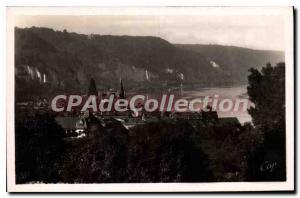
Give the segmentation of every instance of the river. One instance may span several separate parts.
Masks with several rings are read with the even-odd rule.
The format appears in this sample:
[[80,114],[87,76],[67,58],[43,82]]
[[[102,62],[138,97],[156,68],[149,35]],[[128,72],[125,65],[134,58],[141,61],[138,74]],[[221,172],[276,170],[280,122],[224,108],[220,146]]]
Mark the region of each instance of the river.
[[[246,85],[244,86],[224,87],[219,87],[199,88],[193,88],[193,90],[183,90],[182,93],[182,98],[187,98],[185,99],[190,100],[194,98],[203,98],[206,96],[208,96],[212,98],[216,95],[219,95],[221,99],[222,98],[234,99],[239,98],[248,99],[247,90]],[[220,117],[237,117],[240,122],[243,123],[247,122],[251,122],[252,119],[248,112],[249,111],[234,111],[222,112],[218,110],[217,110],[219,118]]]

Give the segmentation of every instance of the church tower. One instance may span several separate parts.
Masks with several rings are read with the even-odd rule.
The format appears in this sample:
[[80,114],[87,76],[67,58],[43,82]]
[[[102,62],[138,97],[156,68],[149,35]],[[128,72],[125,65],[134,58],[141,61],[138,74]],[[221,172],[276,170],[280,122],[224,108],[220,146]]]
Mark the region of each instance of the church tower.
[[98,94],[98,92],[96,86],[95,80],[92,78],[91,77],[89,86],[88,91],[88,96],[93,95],[97,96]]
[[120,99],[125,99],[126,98],[126,94],[124,88],[123,82],[121,78],[120,83],[121,87],[119,97],[120,95]]

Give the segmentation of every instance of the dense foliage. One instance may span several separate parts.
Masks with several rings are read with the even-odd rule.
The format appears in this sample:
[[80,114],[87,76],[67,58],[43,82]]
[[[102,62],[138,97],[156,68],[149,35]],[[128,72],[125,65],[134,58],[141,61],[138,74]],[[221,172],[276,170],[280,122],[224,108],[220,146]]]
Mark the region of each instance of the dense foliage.
[[187,121],[179,121],[175,123],[171,123],[162,121],[157,123],[150,123],[145,126],[141,126],[134,129],[129,145],[129,159],[128,163],[129,169],[129,177],[131,181],[140,182],[195,182],[212,181],[212,173],[209,166],[209,161],[206,155],[201,148],[201,140],[199,134]]
[[[17,176],[19,183],[30,182],[53,182],[76,183],[98,183],[121,182],[199,182],[222,181],[242,181],[247,179],[246,152],[246,145],[250,144],[248,136],[251,126],[247,129],[242,126],[229,123],[225,124],[215,120],[196,121],[194,124],[184,120],[160,121],[134,127],[129,131],[123,127],[121,123],[115,120],[107,121],[107,125],[103,127],[94,120],[87,137],[79,138],[74,138],[59,136],[59,140],[51,138],[55,133],[51,127],[53,120],[48,116],[41,116],[40,121],[41,125],[47,123],[48,128],[42,128],[39,136],[33,136],[22,131],[41,130],[34,125],[27,125],[25,130],[23,123],[18,123],[17,134],[21,134],[22,138],[18,135],[16,139],[18,166]],[[49,160],[34,164],[30,162],[36,160],[40,155]],[[55,141],[54,148],[45,147],[44,141]],[[40,142],[43,144],[26,144],[29,139],[35,142]],[[40,174],[35,174],[37,170],[41,170]],[[43,174],[47,168],[47,175]],[[23,178],[26,173],[29,177]],[[48,140],[43,139],[49,136]]]
[[35,182],[40,182],[51,183],[60,181],[59,171],[62,160],[61,156],[65,149],[65,145],[63,140],[64,132],[56,122],[53,117],[47,114],[38,115],[20,115],[16,117],[15,139],[16,143],[15,151],[16,177],[16,182],[21,183],[34,181]]
[[[249,112],[253,119],[254,126],[256,131],[263,135],[263,143],[258,146],[254,151],[250,153],[249,165],[252,172],[250,174],[252,180],[286,180],[286,152],[285,107],[285,63],[279,63],[273,67],[269,64],[262,68],[261,72],[255,69],[250,69],[248,92],[250,100],[254,103],[254,107],[250,108]],[[264,169],[265,164],[272,164],[275,166],[271,169]]]

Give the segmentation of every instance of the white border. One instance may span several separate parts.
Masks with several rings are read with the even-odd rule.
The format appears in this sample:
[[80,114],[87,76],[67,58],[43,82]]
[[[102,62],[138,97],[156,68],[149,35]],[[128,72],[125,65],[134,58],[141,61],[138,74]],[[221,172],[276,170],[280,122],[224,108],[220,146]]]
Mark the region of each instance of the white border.
[[[37,7],[33,8],[27,7],[11,7],[7,9],[7,99],[6,98],[7,105],[7,187],[9,192],[188,192],[203,191],[201,192],[226,191],[285,191],[294,189],[294,84],[293,51],[293,12],[292,7],[152,7],[148,8],[142,7],[73,7]],[[177,15],[181,14],[188,15],[221,15],[282,15],[285,17],[286,53],[286,94],[287,138],[287,182],[231,182],[209,183],[160,183],[118,184],[27,184],[15,185],[14,142],[14,27],[16,15],[46,15],[120,15],[154,15]]]

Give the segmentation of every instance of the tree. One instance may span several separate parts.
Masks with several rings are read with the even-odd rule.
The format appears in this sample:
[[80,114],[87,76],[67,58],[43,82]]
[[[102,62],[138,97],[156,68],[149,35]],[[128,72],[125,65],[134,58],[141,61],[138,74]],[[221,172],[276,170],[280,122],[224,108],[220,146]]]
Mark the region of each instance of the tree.
[[129,182],[207,182],[212,181],[212,173],[209,166],[208,158],[201,148],[200,139],[197,132],[187,121],[177,121],[176,123],[172,123],[164,121],[159,121],[134,128],[129,143],[128,165],[129,177]]
[[275,128],[282,127],[285,122],[285,63],[278,63],[276,67],[273,67],[268,63],[260,72],[256,69],[250,68],[250,74],[248,78],[249,84],[247,88],[250,101],[255,105],[249,109],[249,114],[252,116],[254,125],[258,128],[265,130],[271,130]]
[[99,131],[91,131],[93,134],[83,138],[75,139],[69,142],[68,149],[63,156],[64,161],[61,171],[62,182],[69,183],[116,183],[127,182],[127,149],[128,132],[122,125],[122,124],[112,119],[110,123],[107,123],[106,128],[98,128]]
[[[271,181],[282,181],[286,179],[286,173],[285,150],[286,146],[285,142],[286,138],[285,133],[285,63],[279,63],[273,67],[269,63],[261,69],[261,72],[256,69],[251,68],[250,70],[248,91],[250,101],[255,105],[249,109],[249,114],[252,116],[255,129],[261,132],[264,138],[263,143],[258,146],[250,155],[249,162],[249,167],[251,171],[250,180]],[[273,170],[261,168],[265,163],[276,164]]]
[[61,156],[65,149],[64,136],[64,131],[56,122],[53,116],[46,114],[38,114],[34,116],[28,116],[28,115],[16,118],[16,128],[15,132],[16,136],[16,155],[15,153],[16,161],[16,182],[19,183],[37,182],[52,183],[60,182],[59,173],[59,168],[61,164]]

